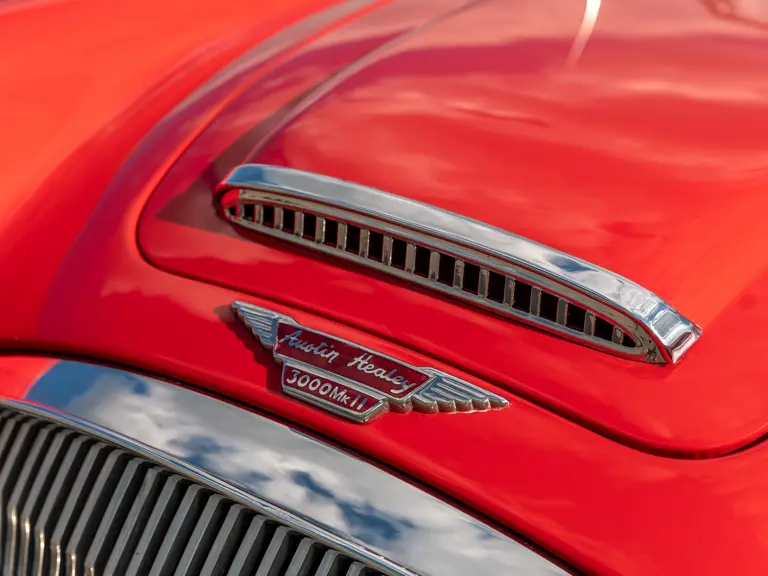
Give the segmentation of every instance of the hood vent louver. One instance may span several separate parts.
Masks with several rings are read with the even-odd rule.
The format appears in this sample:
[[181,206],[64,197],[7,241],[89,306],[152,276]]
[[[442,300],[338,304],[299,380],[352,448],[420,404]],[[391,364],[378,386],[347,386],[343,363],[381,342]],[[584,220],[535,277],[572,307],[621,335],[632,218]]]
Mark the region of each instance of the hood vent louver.
[[245,165],[235,169],[219,188],[224,217],[234,224],[363,264],[556,334],[617,355],[654,363],[676,362],[700,335],[700,330],[652,293],[613,273],[563,253],[496,228],[421,203],[351,183],[296,170],[271,166]]

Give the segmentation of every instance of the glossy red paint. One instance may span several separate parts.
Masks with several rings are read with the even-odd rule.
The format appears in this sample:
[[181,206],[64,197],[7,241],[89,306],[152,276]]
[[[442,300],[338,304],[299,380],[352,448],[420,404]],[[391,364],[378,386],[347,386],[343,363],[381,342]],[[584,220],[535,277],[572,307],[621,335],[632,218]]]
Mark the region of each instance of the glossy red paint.
[[21,356],[15,357],[0,357],[0,388],[4,397],[15,398],[23,398],[30,386],[56,363],[56,359],[50,358],[30,356]]
[[[285,59],[238,96],[200,135],[161,182],[142,218],[139,239],[146,258],[161,268],[300,307],[399,342],[498,384],[606,435],[651,452],[696,457],[726,453],[765,435],[768,424],[768,359],[761,353],[766,341],[761,326],[768,318],[767,238],[761,225],[768,208],[768,171],[760,164],[768,149],[758,134],[768,129],[768,107],[753,95],[768,92],[761,70],[768,68],[763,32],[712,15],[702,3],[693,0],[646,11],[647,3],[605,3],[581,57],[575,52],[585,15],[580,4],[553,1],[522,6],[490,1],[453,14],[454,1],[440,5],[443,16],[426,25],[394,4],[343,26]],[[499,226],[614,270],[653,290],[702,327],[705,334],[679,366],[662,367],[630,362],[565,342],[371,273],[260,237],[233,232],[210,208],[212,189],[236,163],[250,160],[311,170],[416,198]],[[382,12],[399,13],[397,37],[381,34]],[[333,79],[318,86],[317,76]]]
[[[0,227],[0,270],[19,281],[0,283],[0,301],[7,303],[0,338],[3,349],[42,350],[104,359],[177,378],[285,418],[386,464],[519,532],[579,568],[594,574],[762,574],[766,561],[768,446],[764,442],[728,456],[706,460],[664,458],[634,449],[554,414],[552,408],[603,433],[645,448],[694,457],[729,450],[764,434],[768,401],[762,319],[767,313],[763,241],[755,222],[765,211],[762,131],[765,55],[757,29],[717,17],[696,1],[604,2],[595,31],[578,59],[568,56],[582,24],[581,7],[571,2],[492,3],[437,21],[382,51],[279,130],[263,124],[257,158],[324,172],[420,198],[507,227],[616,270],[660,293],[704,328],[704,336],[680,366],[661,369],[612,358],[387,281],[266,241],[259,246],[238,236],[212,214],[211,191],[226,166],[249,155],[253,126],[345,64],[460,3],[394,2],[366,14],[343,13],[285,41],[289,53],[257,52],[153,129],[158,120],[224,63],[321,3],[294,4],[294,13],[265,5],[262,26],[250,29],[249,4],[234,2],[225,15],[214,2],[163,2],[157,21],[144,18],[130,28],[109,19],[105,35],[90,15],[104,9],[86,0],[61,4],[21,3],[1,30],[17,30],[19,64],[10,77],[23,84],[25,73],[66,78],[46,122],[29,126],[7,179],[13,213]],[[406,414],[359,426],[288,399],[280,390],[279,368],[228,310],[236,298],[285,312],[301,323],[417,365],[426,363],[499,392],[511,401],[510,409],[470,415]],[[50,25],[51,40],[63,43],[81,18],[83,45],[107,48],[93,60],[65,51],[43,59],[29,32],[36,21]],[[173,55],[162,59],[152,50],[116,52],[111,39],[124,30],[132,50],[153,39]],[[34,373],[16,371],[23,361],[2,359],[11,395]],[[202,41],[225,48],[208,52],[166,77],[169,68]],[[447,53],[461,76],[425,69]],[[104,99],[89,125],[68,113]],[[33,110],[16,94],[3,97],[4,110]],[[61,132],[55,155],[45,134]],[[23,133],[24,121],[10,123],[11,135]],[[155,37],[155,25],[175,31]],[[350,25],[328,30],[341,17]]]
[[[0,195],[0,268],[7,274],[22,274],[24,282],[4,282],[0,288],[1,301],[14,303],[14,314],[3,319],[5,337],[22,339],[34,338],[43,303],[60,264],[117,169],[148,131],[196,88],[253,45],[268,39],[272,34],[333,3],[333,0],[283,0],[273,5],[247,0],[231,0],[224,11],[215,0],[167,1],[142,0],[115,4],[91,0],[13,0],[0,4],[0,120],[3,124],[0,145],[3,191]],[[278,50],[281,46],[268,44],[270,50]],[[295,33],[293,41],[304,37]],[[189,137],[190,126],[183,133]]]

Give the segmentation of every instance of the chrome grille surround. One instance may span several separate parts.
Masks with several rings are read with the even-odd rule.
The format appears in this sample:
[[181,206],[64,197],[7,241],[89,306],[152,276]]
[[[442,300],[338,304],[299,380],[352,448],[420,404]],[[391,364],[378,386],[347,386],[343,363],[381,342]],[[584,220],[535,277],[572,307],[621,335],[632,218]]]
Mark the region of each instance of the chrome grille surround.
[[520,543],[380,468],[255,413],[163,381],[111,368],[78,362],[58,361],[19,399],[0,398],[0,553],[3,574],[67,575],[96,574],[246,574],[260,576],[462,575],[467,573],[543,576],[565,576],[560,568]]
[[132,576],[147,574],[182,574],[208,576],[215,574],[243,575],[262,574],[344,576],[377,576],[382,573],[282,523],[246,507],[194,481],[127,450],[49,419],[14,409],[0,410],[0,511],[3,575],[108,574]]
[[267,165],[244,165],[235,169],[218,188],[222,213],[233,224],[367,266],[586,345],[624,357],[660,364],[677,362],[700,335],[701,330],[651,292],[612,272],[516,235],[428,205],[363,186],[302,171]]

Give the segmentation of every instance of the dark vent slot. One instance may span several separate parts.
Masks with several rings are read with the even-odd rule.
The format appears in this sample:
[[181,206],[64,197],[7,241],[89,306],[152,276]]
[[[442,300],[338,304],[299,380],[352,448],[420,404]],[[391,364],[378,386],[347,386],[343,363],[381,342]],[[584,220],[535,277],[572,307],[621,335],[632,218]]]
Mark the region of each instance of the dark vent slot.
[[317,219],[316,215],[308,213],[304,213],[303,224],[303,237],[306,239],[310,239],[314,240],[316,232]]
[[275,210],[273,206],[264,205],[263,208],[263,218],[262,222],[264,226],[270,227],[274,227],[275,214]]
[[568,305],[566,319],[566,326],[572,329],[582,332],[584,331],[586,316],[586,310],[582,308],[569,303]]
[[255,206],[252,204],[245,204],[242,206],[243,216],[244,219],[253,222],[255,219]]
[[532,288],[531,285],[516,280],[514,289],[513,308],[527,312],[530,312]]
[[542,291],[540,302],[539,317],[555,322],[557,317],[558,298],[552,294]]
[[636,345],[633,339],[626,333],[624,333],[623,336],[621,344],[623,347],[634,348]]
[[441,253],[439,261],[438,281],[447,285],[452,286],[454,277],[456,259],[452,257]]
[[605,320],[597,316],[595,323],[595,337],[608,341],[612,341],[613,329],[613,325]]
[[325,225],[324,244],[331,246],[336,246],[338,241],[338,222],[331,220],[326,220]]
[[360,246],[360,228],[349,224],[347,226],[347,237],[346,250],[355,254],[359,254]]
[[415,256],[415,260],[414,273],[420,276],[427,277],[429,272],[430,254],[431,253],[429,249],[421,246],[415,246],[416,253]]
[[237,207],[236,205],[232,205],[227,208],[227,211],[230,217],[235,218],[237,215]]
[[295,212],[292,210],[283,208],[283,221],[282,230],[288,233],[293,233],[295,225]]
[[468,262],[465,262],[463,280],[463,290],[474,294],[478,294],[479,284],[479,278],[480,268],[477,266]]
[[378,232],[370,231],[369,238],[369,242],[368,257],[373,260],[381,262],[383,257],[383,235]]
[[502,303],[504,299],[505,281],[505,277],[502,275],[492,271],[489,273],[488,290],[487,295],[488,299],[499,303]]
[[392,258],[391,265],[397,268],[405,269],[406,254],[407,248],[407,243],[404,241],[393,237],[392,252]]

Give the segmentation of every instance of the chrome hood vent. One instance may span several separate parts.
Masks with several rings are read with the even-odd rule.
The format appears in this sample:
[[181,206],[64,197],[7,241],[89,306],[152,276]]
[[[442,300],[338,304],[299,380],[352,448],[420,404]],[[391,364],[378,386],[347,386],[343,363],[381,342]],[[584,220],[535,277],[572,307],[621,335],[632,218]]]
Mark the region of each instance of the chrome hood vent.
[[349,182],[282,167],[262,165],[244,165],[235,169],[218,187],[223,216],[237,226],[253,230],[370,267],[555,334],[619,356],[659,364],[676,363],[700,335],[700,329],[651,292],[614,273],[564,253],[497,228],[422,203]]

